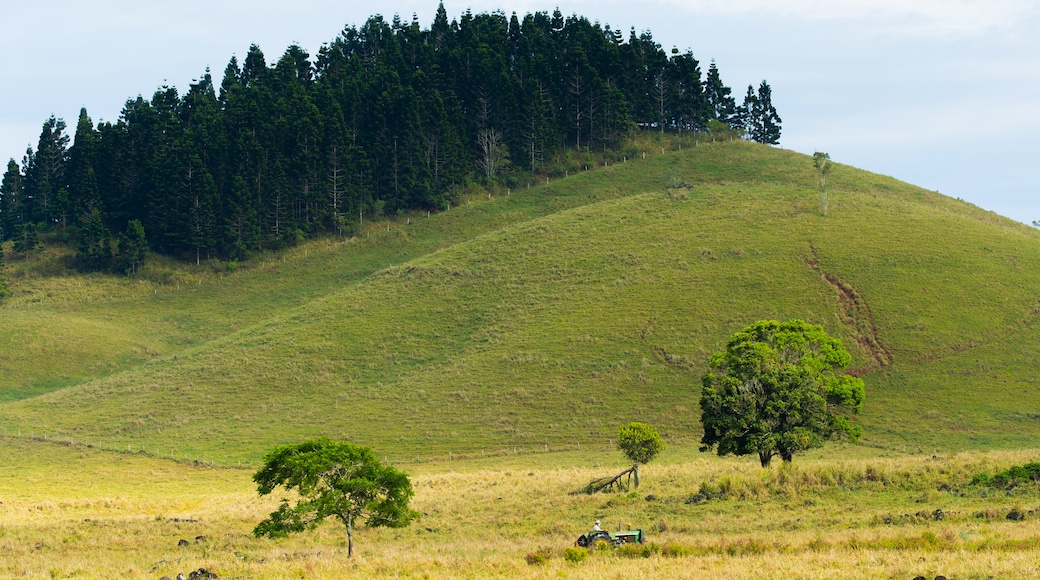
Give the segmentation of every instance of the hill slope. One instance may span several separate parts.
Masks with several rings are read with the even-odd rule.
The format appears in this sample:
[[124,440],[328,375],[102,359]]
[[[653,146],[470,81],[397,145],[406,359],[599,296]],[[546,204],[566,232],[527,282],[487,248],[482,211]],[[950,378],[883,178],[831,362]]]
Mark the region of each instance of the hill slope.
[[[698,438],[698,384],[705,362],[732,332],[757,319],[799,317],[824,326],[848,345],[869,390],[862,420],[867,445],[952,448],[1024,445],[1040,434],[1040,399],[1036,378],[1040,284],[1040,236],[1037,232],[959,201],[852,168],[839,167],[831,174],[829,215],[821,214],[810,161],[803,155],[745,143],[707,144],[582,174],[545,186],[465,206],[348,243],[317,243],[294,251],[284,263],[267,263],[231,277],[202,274],[194,290],[48,311],[5,308],[4,317],[30,312],[39,334],[77,317],[124,324],[132,338],[94,356],[103,367],[98,379],[0,405],[0,426],[13,430],[55,433],[88,441],[232,461],[254,459],[274,443],[325,432],[407,456],[548,445],[557,448],[607,440],[621,421],[648,420],[676,441]],[[158,344],[149,356],[123,363],[138,344]],[[162,340],[172,326],[183,339]]]

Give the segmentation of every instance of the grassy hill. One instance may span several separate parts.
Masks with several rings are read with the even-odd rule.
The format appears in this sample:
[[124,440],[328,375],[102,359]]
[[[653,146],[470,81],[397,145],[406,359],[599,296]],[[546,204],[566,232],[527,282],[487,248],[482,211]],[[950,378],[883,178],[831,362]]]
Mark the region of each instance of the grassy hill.
[[234,272],[212,266],[193,268],[157,261],[142,280],[60,274],[60,254],[8,262],[13,296],[0,306],[0,424],[8,434],[33,434],[229,463],[254,460],[273,444],[322,433],[373,446],[392,457],[443,457],[450,453],[510,453],[514,448],[557,450],[604,444],[624,420],[647,420],[675,443],[697,440],[699,379],[707,359],[731,333],[759,318],[801,318],[823,325],[847,344],[867,385],[863,443],[909,452],[1027,446],[1040,434],[1040,325],[1040,232],[957,200],[853,168],[837,166],[829,179],[830,207],[823,216],[810,159],[800,154],[747,143],[669,143],[643,158],[519,190],[467,196],[463,205],[433,216],[413,215],[368,225],[358,238],[315,242],[254,260]]

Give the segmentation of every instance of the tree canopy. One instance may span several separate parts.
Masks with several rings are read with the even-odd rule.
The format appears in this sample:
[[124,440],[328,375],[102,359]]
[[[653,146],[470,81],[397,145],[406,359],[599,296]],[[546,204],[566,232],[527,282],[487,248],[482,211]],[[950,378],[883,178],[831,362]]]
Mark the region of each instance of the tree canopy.
[[632,422],[620,426],[618,434],[618,447],[628,459],[634,462],[633,471],[635,487],[640,485],[638,465],[651,462],[665,446],[656,429],[649,425],[639,422]]
[[373,16],[360,26],[348,26],[314,55],[293,44],[271,66],[260,46],[251,45],[241,61],[233,56],[218,78],[207,69],[183,91],[164,85],[150,97],[129,98],[116,121],[96,124],[81,109],[71,145],[65,121],[52,117],[44,123],[36,149],[29,149],[20,166],[11,159],[0,195],[0,227],[4,239],[23,237],[20,249],[30,245],[30,223],[42,231],[60,229],[76,242],[82,233],[80,265],[91,270],[119,260],[99,246],[138,235],[137,220],[152,251],[198,262],[213,257],[241,259],[254,251],[280,247],[322,232],[343,233],[368,216],[414,209],[440,210],[455,202],[460,189],[472,183],[512,183],[524,175],[552,172],[552,159],[565,149],[616,150],[634,128],[677,132],[704,131],[710,121],[739,124],[736,107],[714,61],[705,80],[698,60],[689,52],[667,54],[648,32],[626,34],[583,17],[535,11],[522,17],[496,12],[475,14],[468,11],[450,22],[442,4],[427,30],[416,21]]
[[855,441],[861,432],[860,427],[852,424],[848,415],[860,412],[864,399],[864,385],[861,378],[836,373],[849,365],[851,357],[840,341],[827,335],[822,326],[809,324],[801,320],[782,322],[764,320],[753,324],[734,334],[724,349],[710,358],[709,369],[702,377],[702,393],[700,402],[704,432],[701,442],[701,451],[717,450],[719,456],[757,454],[764,468],[775,455],[789,462],[796,453],[821,446],[828,438],[845,437]]
[[353,555],[353,532],[355,521],[365,517],[368,526],[404,527],[418,514],[407,507],[414,493],[408,476],[392,467],[382,465],[370,449],[343,442],[335,442],[325,437],[297,444],[278,447],[266,455],[262,467],[252,476],[261,496],[270,494],[278,487],[297,492],[300,498],[294,505],[283,497],[280,507],[254,529],[255,536],[279,537],[312,528],[328,517],[336,517],[345,525],[348,537],[348,557]]
[[652,426],[638,422],[632,422],[620,426],[618,436],[618,447],[628,459],[638,464],[646,464],[653,460],[665,446],[656,430]]
[[813,155],[813,166],[817,171],[820,181],[821,190],[826,188],[826,176],[830,173],[831,167],[830,155],[824,152],[816,151]]

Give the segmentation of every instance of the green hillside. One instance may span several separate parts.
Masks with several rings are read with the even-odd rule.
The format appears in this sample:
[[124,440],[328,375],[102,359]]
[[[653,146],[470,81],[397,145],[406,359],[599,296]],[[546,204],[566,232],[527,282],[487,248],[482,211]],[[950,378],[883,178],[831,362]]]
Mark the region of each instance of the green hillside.
[[809,157],[752,143],[688,143],[682,148],[517,191],[476,194],[464,205],[434,216],[412,215],[372,225],[356,239],[319,241],[250,262],[236,272],[155,263],[143,281],[96,276],[64,277],[10,258],[9,283],[16,294],[0,307],[0,424],[8,433],[37,434],[228,463],[254,459],[274,444],[321,433],[356,441],[398,457],[510,451],[513,447],[561,449],[604,442],[622,421],[640,420],[655,424],[668,439],[692,444],[699,436],[699,379],[707,359],[736,330],[759,318],[801,318],[823,325],[847,344],[867,384],[863,444],[911,451],[1025,446],[1040,436],[1040,339],[1040,232],[956,200],[860,170],[838,165],[828,180],[831,206],[824,217]]

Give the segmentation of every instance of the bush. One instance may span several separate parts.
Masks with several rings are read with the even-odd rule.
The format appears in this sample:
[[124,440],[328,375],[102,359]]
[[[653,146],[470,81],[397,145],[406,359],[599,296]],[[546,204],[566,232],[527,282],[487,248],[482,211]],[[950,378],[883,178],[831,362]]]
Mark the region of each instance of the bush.
[[1014,466],[1007,470],[991,476],[987,474],[976,474],[971,481],[971,485],[990,487],[1001,489],[1009,489],[1025,483],[1040,481],[1040,462],[1033,462],[1020,466]]
[[661,548],[657,543],[650,542],[643,544],[624,544],[618,547],[614,552],[618,557],[635,558],[648,558],[655,554],[661,553]]
[[588,557],[589,553],[586,548],[573,546],[565,549],[563,556],[566,561],[574,563],[580,563],[585,561]]
[[529,552],[525,556],[526,563],[530,565],[539,565],[547,563],[551,556],[551,549],[542,547],[533,552]]

